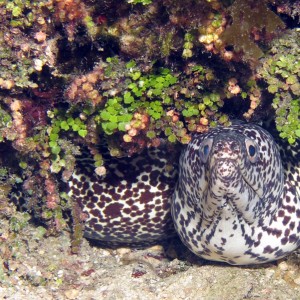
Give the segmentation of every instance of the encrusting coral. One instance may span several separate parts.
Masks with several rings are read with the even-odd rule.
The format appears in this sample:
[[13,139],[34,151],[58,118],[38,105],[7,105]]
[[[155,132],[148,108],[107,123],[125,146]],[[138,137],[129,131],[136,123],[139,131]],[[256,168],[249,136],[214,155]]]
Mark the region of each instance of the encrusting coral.
[[241,52],[246,60],[258,60],[264,53],[256,43],[266,39],[269,40],[276,34],[277,30],[285,28],[285,26],[281,19],[270,10],[267,6],[267,1],[237,0],[235,0],[233,4],[229,7],[230,15],[232,19],[232,24],[222,34],[220,38],[224,42],[226,46],[233,46],[234,51],[237,53]]

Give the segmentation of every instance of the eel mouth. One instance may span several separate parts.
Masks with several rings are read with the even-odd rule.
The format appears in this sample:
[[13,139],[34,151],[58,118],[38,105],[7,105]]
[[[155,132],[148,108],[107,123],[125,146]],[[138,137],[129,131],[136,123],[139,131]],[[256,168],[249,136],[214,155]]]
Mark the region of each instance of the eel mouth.
[[242,175],[243,180],[246,184],[248,186],[249,190],[251,189],[257,196],[259,199],[263,199],[263,195],[259,192],[259,189],[254,189],[250,182],[249,181],[243,173],[242,171],[241,173],[241,177]]

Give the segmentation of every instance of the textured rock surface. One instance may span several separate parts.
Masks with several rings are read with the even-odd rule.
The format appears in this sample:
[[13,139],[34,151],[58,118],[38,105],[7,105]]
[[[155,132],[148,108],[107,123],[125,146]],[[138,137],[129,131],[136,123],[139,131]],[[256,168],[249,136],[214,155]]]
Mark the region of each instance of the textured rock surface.
[[0,268],[0,299],[46,299],[172,299],[300,299],[300,272],[297,263],[297,253],[280,262],[252,268],[242,267],[234,267],[202,261],[191,263],[177,259],[166,259],[161,256],[161,247],[153,247],[149,250],[132,251],[124,248],[112,251],[90,246],[86,240],[83,244],[82,249],[79,255],[70,255],[70,237],[66,234],[56,238],[37,238],[38,230],[28,225],[22,234],[16,237],[12,248],[8,248],[4,237],[13,238],[5,234],[8,232],[6,221],[2,220],[0,226],[2,234],[2,242],[0,246],[1,261]]

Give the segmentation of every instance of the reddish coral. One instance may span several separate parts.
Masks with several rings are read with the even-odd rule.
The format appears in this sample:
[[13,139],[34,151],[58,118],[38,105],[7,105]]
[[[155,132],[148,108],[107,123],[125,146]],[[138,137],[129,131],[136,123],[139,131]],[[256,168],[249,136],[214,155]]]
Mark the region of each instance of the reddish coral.
[[238,82],[236,78],[231,78],[228,83],[229,87],[228,85],[228,90],[231,94],[236,95],[240,93],[241,91],[241,89],[237,83]]
[[84,15],[85,7],[84,3],[80,0],[57,0],[55,1],[56,5],[55,16],[61,20],[65,20],[72,21],[81,19]]
[[29,151],[26,147],[27,127],[24,121],[22,113],[22,103],[21,101],[17,99],[13,99],[11,102],[10,106],[11,112],[12,110],[13,126],[12,131],[16,132],[16,136],[13,142],[14,147],[20,151],[25,152]]
[[46,205],[48,209],[55,209],[58,205],[60,200],[56,185],[55,179],[51,176],[49,176],[45,181],[45,189],[47,194],[46,199]]
[[74,103],[84,102],[88,100],[92,103],[93,107],[97,105],[102,102],[102,97],[99,93],[97,89],[97,84],[99,84],[104,77],[103,70],[101,67],[95,67],[93,71],[85,75],[75,78],[66,91],[65,95],[69,101],[69,102]]
[[103,15],[98,15],[100,16],[97,16],[95,20],[96,24],[102,25],[107,23],[107,17]]
[[49,107],[49,105],[38,101],[34,101],[26,99],[22,101],[22,111],[24,122],[27,128],[29,135],[32,130],[36,127],[41,126],[45,126],[47,123],[47,117],[46,112]]
[[81,0],[55,0],[55,13],[54,15],[57,21],[64,22],[65,22],[66,30],[68,34],[69,40],[73,40],[74,39],[75,31],[76,24],[80,22],[85,15],[87,14],[86,10],[85,5]]

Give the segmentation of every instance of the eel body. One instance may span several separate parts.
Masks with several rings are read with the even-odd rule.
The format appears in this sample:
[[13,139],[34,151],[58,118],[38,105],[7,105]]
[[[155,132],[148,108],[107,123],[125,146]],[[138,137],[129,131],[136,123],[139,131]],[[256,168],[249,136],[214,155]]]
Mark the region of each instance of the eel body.
[[174,191],[177,179],[178,169],[177,163],[170,165],[169,160],[174,156],[166,146],[161,148],[150,148],[140,154],[131,157],[115,158],[106,153],[103,155],[106,169],[106,175],[102,177],[97,175],[91,158],[80,158],[68,186],[68,194],[73,200],[78,202],[86,218],[84,236],[108,246],[141,246],[150,245],[167,239],[175,235],[175,232],[170,212],[170,200]]

